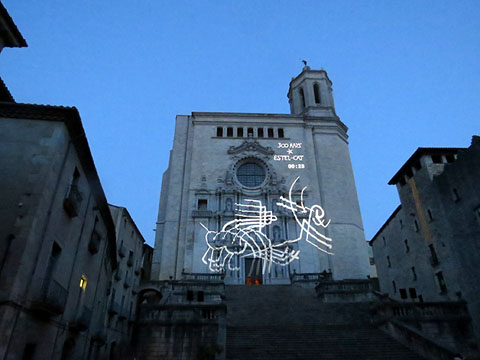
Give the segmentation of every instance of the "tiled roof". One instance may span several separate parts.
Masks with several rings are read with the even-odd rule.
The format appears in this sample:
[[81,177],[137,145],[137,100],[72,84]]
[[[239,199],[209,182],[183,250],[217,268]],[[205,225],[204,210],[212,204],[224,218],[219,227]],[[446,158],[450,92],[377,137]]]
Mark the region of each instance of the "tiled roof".
[[0,36],[5,42],[5,46],[10,47],[26,47],[28,46],[25,40],[7,11],[3,5],[0,0]]
[[0,101],[11,102],[15,102],[15,101],[9,90],[1,77],[0,78]]

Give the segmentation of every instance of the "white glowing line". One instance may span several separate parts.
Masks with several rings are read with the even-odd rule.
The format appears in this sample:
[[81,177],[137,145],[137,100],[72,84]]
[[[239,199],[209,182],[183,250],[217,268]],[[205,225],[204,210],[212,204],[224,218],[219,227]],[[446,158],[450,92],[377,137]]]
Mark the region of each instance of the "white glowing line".
[[[206,231],[205,238],[208,248],[202,256],[202,262],[207,265],[211,272],[223,272],[226,267],[230,270],[240,270],[240,266],[231,264],[240,258],[249,257],[264,259],[262,273],[264,274],[268,263],[268,272],[274,264],[285,266],[299,259],[300,250],[292,250],[287,244],[298,242],[305,234],[305,240],[319,250],[328,254],[333,254],[322,247],[332,249],[331,239],[320,232],[314,226],[326,228],[330,224],[330,220],[324,221],[325,212],[320,205],[314,205],[310,207],[305,206],[304,197],[306,186],[302,188],[300,196],[300,204],[295,203],[292,199],[293,189],[300,177],[296,177],[289,190],[289,198],[280,197],[281,202],[275,204],[291,211],[296,222],[301,228],[300,235],[295,239],[287,240],[274,244],[261,230],[279,219],[272,212],[268,211],[260,200],[246,199],[244,204],[235,204],[235,219],[225,223],[219,232],[209,230],[205,225],[199,223]],[[299,219],[297,213],[308,214],[307,219]]]

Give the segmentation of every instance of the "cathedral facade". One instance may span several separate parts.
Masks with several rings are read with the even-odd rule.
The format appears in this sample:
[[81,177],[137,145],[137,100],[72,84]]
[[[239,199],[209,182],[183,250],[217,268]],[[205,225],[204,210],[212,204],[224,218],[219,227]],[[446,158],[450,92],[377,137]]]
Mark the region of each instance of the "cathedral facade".
[[331,272],[335,280],[366,278],[370,273],[369,261],[348,146],[347,128],[336,115],[332,91],[332,83],[324,70],[312,70],[306,65],[300,74],[291,80],[288,95],[291,114],[229,113],[213,113],[195,112],[190,115],[177,115],[174,140],[168,168],[163,175],[151,279],[180,279],[184,273],[223,273],[226,284],[288,284],[292,275]]

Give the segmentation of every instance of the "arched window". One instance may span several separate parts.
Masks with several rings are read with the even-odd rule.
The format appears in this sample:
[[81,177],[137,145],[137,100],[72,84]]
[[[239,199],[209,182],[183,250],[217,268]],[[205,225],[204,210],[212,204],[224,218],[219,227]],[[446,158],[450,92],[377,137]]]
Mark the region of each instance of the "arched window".
[[223,128],[221,127],[217,127],[217,137],[222,137],[223,135]]
[[305,102],[305,98],[303,88],[300,88],[299,93],[301,100],[302,108],[305,108],[306,104]]
[[239,127],[238,129],[237,127],[237,137],[241,137],[245,136],[243,134],[243,128]]
[[253,128],[248,128],[247,131],[247,137],[254,136],[254,133]]
[[320,92],[320,91],[318,83],[315,83],[314,86],[314,92],[315,102],[316,104],[320,104],[321,103]]
[[227,137],[233,137],[233,128],[229,127],[227,129]]
[[274,132],[273,128],[268,128],[268,138],[273,138],[274,136]]

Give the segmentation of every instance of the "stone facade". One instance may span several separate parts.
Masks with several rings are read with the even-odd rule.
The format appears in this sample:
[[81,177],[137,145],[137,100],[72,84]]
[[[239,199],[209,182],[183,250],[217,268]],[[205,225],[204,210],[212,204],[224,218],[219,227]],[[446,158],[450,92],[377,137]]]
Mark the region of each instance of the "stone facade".
[[[298,260],[294,260],[287,266],[260,264],[266,268],[254,281],[269,284],[289,283],[292,273],[318,273],[331,270],[335,279],[366,278],[370,273],[367,251],[347,141],[347,128],[336,115],[333,100],[331,82],[324,70],[315,71],[306,66],[301,73],[291,81],[288,95],[292,114],[224,113],[195,113],[177,116],[173,148],[171,152],[169,166],[163,176],[156,235],[152,279],[180,279],[182,273],[206,273],[212,270],[201,258],[209,251],[206,241],[206,231],[221,232],[225,224],[236,219],[237,204],[252,204],[251,200],[259,201],[278,220],[265,226],[261,231],[274,245],[297,238],[301,235],[300,228],[289,210],[278,205],[282,197],[288,197],[290,188],[297,177],[292,200],[301,205],[309,207],[316,205],[323,207],[326,219],[332,219],[327,227],[317,227],[318,232],[332,240],[331,256],[321,251],[303,239],[289,245],[289,251],[300,251]],[[247,259],[236,254],[230,260],[225,279],[227,284],[244,284],[249,278]],[[261,174],[257,183],[242,183],[242,176],[253,178],[257,175],[241,173],[248,166]],[[302,215],[300,222],[306,219],[308,215]],[[319,217],[317,225],[323,220]],[[237,266],[238,271],[230,269]],[[282,252],[286,248],[278,247]]]
[[102,338],[107,304],[106,296],[112,274],[117,265],[114,226],[108,207],[88,146],[77,110],[72,108],[6,103],[0,103],[0,216],[2,223],[0,230],[1,245],[0,280],[0,356],[4,359],[50,359],[71,358],[80,359],[93,358],[102,352]]
[[117,358],[121,358],[134,357],[131,341],[135,323],[137,307],[137,296],[141,279],[141,275],[149,271],[151,266],[148,265],[151,260],[151,247],[145,243],[144,239],[126,208],[112,205],[108,205],[115,223],[116,233],[117,255],[118,268],[115,271],[111,284],[108,300],[108,311],[107,326],[108,344],[110,352]]
[[480,137],[474,136],[470,148],[419,148],[392,179],[389,184],[396,185],[401,204],[394,212],[370,242],[373,249],[381,290],[395,300],[421,302],[456,301],[466,300],[478,340],[480,326],[480,302],[478,298],[480,291],[480,272],[477,263],[480,253],[480,192],[477,184],[480,173]]

